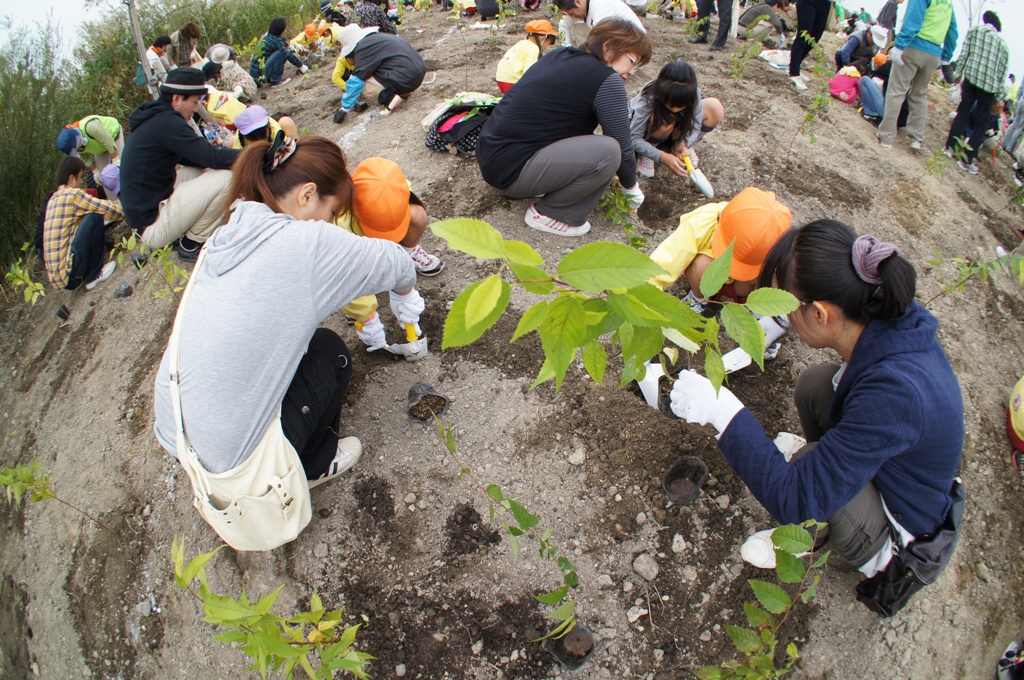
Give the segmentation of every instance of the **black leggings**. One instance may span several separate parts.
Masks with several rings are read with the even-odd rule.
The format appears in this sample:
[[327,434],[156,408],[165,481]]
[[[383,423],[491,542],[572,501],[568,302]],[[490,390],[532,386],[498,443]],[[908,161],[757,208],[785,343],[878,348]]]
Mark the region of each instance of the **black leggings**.
[[298,453],[308,479],[316,479],[326,473],[336,454],[340,424],[340,410],[347,391],[352,371],[350,354],[343,340],[331,330],[319,327],[313,335],[282,402],[281,421],[283,432]]
[[806,39],[803,34],[806,30],[816,43],[820,41],[827,24],[831,6],[829,0],[797,0],[797,11],[798,15],[797,30],[797,36],[792,43],[789,72],[791,76],[801,75],[801,62],[812,51],[812,45]]

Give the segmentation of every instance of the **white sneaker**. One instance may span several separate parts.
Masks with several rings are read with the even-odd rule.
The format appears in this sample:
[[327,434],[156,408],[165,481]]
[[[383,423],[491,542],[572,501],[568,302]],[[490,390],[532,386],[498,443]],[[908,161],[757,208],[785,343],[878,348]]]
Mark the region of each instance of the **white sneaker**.
[[951,159],[953,158],[953,150],[948,147],[947,147],[942,150],[943,155]]
[[652,159],[645,157],[639,157],[637,160],[637,173],[644,177],[651,178],[655,177],[655,165]]
[[922,150],[923,146],[921,142],[919,141],[912,141],[909,146],[911,150],[918,151]]
[[308,485],[311,489],[335,478],[354,467],[361,457],[362,447],[360,440],[356,437],[352,436],[339,439],[336,455],[329,467],[327,472],[318,479],[308,481]]
[[707,308],[707,301],[699,299],[691,291],[681,300],[685,303],[688,304],[691,309],[698,314],[703,314]]
[[968,164],[961,160],[957,161],[957,167],[966,172],[972,175],[977,175],[979,172],[979,170],[975,163]]
[[438,275],[443,271],[445,265],[441,259],[425,251],[420,245],[406,249],[410,256],[418,273],[424,276],[430,277]]
[[808,89],[805,80],[801,74],[797,76],[791,76],[789,79],[797,89],[802,91]]
[[530,206],[525,215],[525,223],[530,227],[539,231],[561,236],[572,237],[581,236],[589,232],[591,225],[587,222],[580,226],[572,226],[568,224],[546,216],[538,212],[535,203]]
[[[757,532],[749,537],[742,545],[740,551],[742,559],[753,566],[763,569],[774,569],[776,565],[775,547],[771,537],[776,528],[772,528]],[[805,552],[795,556],[799,558],[809,554]]]
[[109,278],[113,274],[116,269],[116,262],[111,261],[105,264],[100,273],[95,279],[85,284],[85,289],[89,291],[93,290],[99,283]]

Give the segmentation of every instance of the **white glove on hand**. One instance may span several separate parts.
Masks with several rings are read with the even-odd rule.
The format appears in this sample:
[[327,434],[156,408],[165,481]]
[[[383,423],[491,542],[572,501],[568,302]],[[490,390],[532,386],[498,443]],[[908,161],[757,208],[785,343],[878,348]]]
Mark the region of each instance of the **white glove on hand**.
[[308,65],[304,64],[303,65],[299,67],[299,73],[301,74],[305,74],[309,69]]
[[390,292],[390,306],[397,319],[403,324],[413,324],[416,328],[417,335],[421,334],[420,328],[418,323],[420,316],[425,309],[425,302],[417,290],[413,289],[410,292],[404,295],[394,292]]
[[764,331],[765,335],[765,348],[769,347],[785,334],[789,327],[789,324],[784,317],[769,317],[765,316],[758,319],[759,323]]
[[379,314],[375,312],[370,318],[362,322],[356,326],[356,332],[360,339],[366,344],[368,353],[384,348],[387,344],[384,326],[379,318]]
[[889,57],[893,62],[899,65],[905,65],[902,57],[903,51],[902,49],[894,48],[890,52]]
[[674,414],[688,422],[702,425],[711,424],[721,434],[739,411],[743,408],[743,404],[725,387],[720,388],[717,397],[711,383],[708,379],[692,371],[682,371],[671,390],[671,408]]
[[631,188],[622,188],[622,192],[625,196],[631,208],[635,212],[644,201],[644,196],[638,184]]

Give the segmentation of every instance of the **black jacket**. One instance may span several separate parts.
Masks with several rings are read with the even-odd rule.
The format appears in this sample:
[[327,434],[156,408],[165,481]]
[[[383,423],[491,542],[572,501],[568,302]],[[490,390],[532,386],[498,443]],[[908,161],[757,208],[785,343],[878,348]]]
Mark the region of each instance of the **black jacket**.
[[213,146],[205,138],[200,136],[170,104],[159,101],[141,103],[128,117],[130,132],[122,154],[121,171],[121,201],[128,225],[139,233],[158,219],[159,203],[173,194],[176,177],[176,165],[180,164],[213,169],[230,169],[240,151]]
[[365,81],[374,78],[383,85],[392,89],[398,94],[404,97],[416,90],[422,84],[426,71],[425,62],[413,46],[402,37],[380,32],[367,35],[358,42],[353,53],[355,75]]

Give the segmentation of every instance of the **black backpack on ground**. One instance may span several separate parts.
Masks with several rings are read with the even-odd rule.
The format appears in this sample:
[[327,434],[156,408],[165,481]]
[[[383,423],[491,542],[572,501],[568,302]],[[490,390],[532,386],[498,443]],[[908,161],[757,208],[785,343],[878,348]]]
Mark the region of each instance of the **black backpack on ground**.
[[[457,152],[469,157],[475,157],[477,143],[482,127],[498,103],[471,103],[453,105],[433,122],[428,130],[424,144],[433,151],[448,152],[452,146]],[[440,128],[452,118],[461,114],[467,114],[462,119],[449,129],[444,132],[439,132]]]

